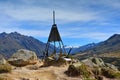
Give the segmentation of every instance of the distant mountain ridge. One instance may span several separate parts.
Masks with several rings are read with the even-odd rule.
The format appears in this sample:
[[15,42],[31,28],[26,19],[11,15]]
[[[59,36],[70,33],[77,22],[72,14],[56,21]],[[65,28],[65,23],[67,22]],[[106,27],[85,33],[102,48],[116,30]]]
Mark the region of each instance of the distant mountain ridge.
[[119,52],[120,50],[120,34],[115,34],[109,38],[108,39],[104,41],[99,43],[98,46],[97,46],[92,49],[93,51],[93,53],[98,53],[99,54],[106,53],[115,52]]
[[82,46],[80,46],[80,47],[72,51],[75,53],[75,54],[81,52],[85,52],[83,51],[88,50],[96,46],[98,44],[92,43]]
[[8,58],[9,57],[15,52],[19,49],[27,49],[33,51],[35,51],[38,56],[42,56],[43,54],[44,49],[46,44],[30,36],[25,36],[20,34],[16,32],[13,32],[8,34],[4,32],[0,34],[0,54],[1,54]]
[[92,48],[96,46],[98,44],[94,43],[89,43],[89,44],[81,46],[74,46],[76,47],[72,46],[65,46],[66,51],[69,52],[70,48],[72,48],[71,52],[69,53],[72,54],[76,54],[80,52],[84,52],[84,51]]
[[[92,48],[82,51],[79,52],[79,54],[83,54],[81,53],[85,54],[81,56],[81,57],[85,56],[84,57],[95,55],[107,54],[108,55],[112,53],[114,55],[116,54],[114,53],[119,53],[120,51],[120,34],[115,34],[106,40],[97,44],[97,45]],[[79,56],[78,55],[78,57],[79,57]]]
[[[43,52],[45,48],[46,44],[30,36],[28,36],[22,35],[16,32],[9,33],[9,34],[4,32],[0,34],[0,54],[1,54],[8,58],[9,57],[15,52],[19,49],[27,49],[33,51],[35,51],[37,55],[37,56],[41,57],[39,56],[43,56]],[[84,57],[85,56],[90,56],[96,54],[100,55],[99,54],[109,53],[113,53],[120,52],[120,34],[115,34],[106,40],[102,42],[95,44],[97,43],[94,43],[88,44],[84,46],[74,47],[73,48],[71,51],[71,54],[80,54],[85,53]],[[70,48],[71,47],[66,47],[67,52],[69,52]]]

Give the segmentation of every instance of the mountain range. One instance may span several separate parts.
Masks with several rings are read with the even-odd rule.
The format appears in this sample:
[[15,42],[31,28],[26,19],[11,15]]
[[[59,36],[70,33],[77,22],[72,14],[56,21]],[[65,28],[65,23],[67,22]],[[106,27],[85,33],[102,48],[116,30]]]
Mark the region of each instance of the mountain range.
[[[30,36],[21,35],[20,33],[14,32],[8,34],[8,33],[3,32],[3,33],[0,34],[0,54],[4,55],[6,58],[10,57],[13,53],[20,49],[26,49],[30,50],[35,51],[38,57],[39,57],[43,56],[43,52],[45,49],[46,44]],[[91,56],[96,55],[96,54],[102,56],[100,55],[104,56],[109,55],[107,54],[114,56],[112,55],[116,56],[114,55],[120,56],[119,51],[120,53],[120,34],[115,34],[106,40],[99,43],[92,43],[82,46],[76,47],[72,47],[65,46],[65,47],[68,53],[71,47],[72,48],[71,52],[69,53],[76,56],[80,58],[80,57],[84,58],[82,57],[87,57]]]
[[85,50],[77,52],[79,53],[74,56],[76,56],[80,58],[88,57],[93,56],[100,56],[104,57],[102,56],[107,57],[120,57],[120,34],[115,34],[106,40],[96,44],[93,46]]
[[76,47],[72,46],[65,46],[66,51],[69,52],[70,49],[72,49],[70,53],[70,54],[74,55],[80,52],[83,52],[92,48],[96,46],[98,44],[94,43],[89,43],[89,44],[81,46],[76,46],[78,47],[74,46]]
[[6,58],[10,57],[13,53],[20,49],[27,49],[33,51],[35,51],[37,55],[38,57],[39,55],[39,57],[43,55],[43,50],[44,52],[45,46],[46,44],[30,36],[28,36],[22,35],[16,32],[13,32],[8,34],[4,32],[0,34],[0,54],[4,55]]

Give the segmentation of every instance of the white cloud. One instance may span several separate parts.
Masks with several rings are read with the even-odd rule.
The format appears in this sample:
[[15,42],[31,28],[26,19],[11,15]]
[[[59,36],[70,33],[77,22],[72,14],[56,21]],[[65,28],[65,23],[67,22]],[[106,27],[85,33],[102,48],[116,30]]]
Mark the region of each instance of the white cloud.
[[[33,8],[28,8],[22,9],[24,8],[15,10],[13,9],[7,9],[5,12],[6,14],[16,19],[17,20],[27,20],[40,21],[44,21],[48,22],[52,21],[52,9],[46,8],[40,8],[37,7]],[[56,19],[59,23],[59,21],[64,22],[70,22],[74,21],[72,22],[79,21],[88,21],[98,20],[102,19],[98,16],[96,15],[99,13],[87,12],[82,12],[78,13],[76,12],[64,11],[64,9],[62,10],[56,10]]]
[[[103,29],[103,32],[97,29],[93,30],[93,27],[99,27],[95,25],[104,26],[108,26],[106,27],[113,26],[117,26],[120,24],[118,23],[114,23],[116,24],[111,23],[113,19],[119,18],[115,15],[119,15],[120,9],[120,1],[118,0],[80,0],[76,1],[72,0],[32,0],[10,0],[12,1],[6,0],[8,2],[2,1],[4,2],[0,1],[0,11],[1,9],[0,16],[0,32],[11,32],[16,31],[22,34],[38,37],[48,37],[49,33],[49,29],[45,29],[48,25],[45,24],[49,24],[50,28],[51,27],[50,23],[52,23],[52,10],[56,10],[56,23],[64,25],[62,26],[64,27],[59,27],[60,29],[61,36],[65,38],[87,38],[99,40],[103,40],[115,33],[119,33],[119,31],[109,32],[110,33],[106,32]],[[33,24],[34,29],[33,30],[21,28],[22,27],[20,26],[26,22],[26,24]],[[65,25],[71,23],[75,23],[73,22],[78,22],[78,26],[71,26],[70,24],[70,27],[65,27]],[[85,22],[84,24],[87,24],[83,26],[88,26],[88,28],[82,27],[79,26],[80,25],[84,23],[81,22]],[[44,25],[45,27],[45,28],[40,29],[36,29],[39,25],[41,28],[41,23],[43,27]],[[94,23],[92,28],[91,26],[90,26],[88,22]],[[22,24],[16,24],[20,22]],[[37,26],[35,25],[36,23],[37,25]],[[108,29],[107,27],[106,31]]]
[[112,33],[106,33],[98,32],[94,32],[82,33],[76,32],[74,33],[68,32],[64,34],[60,34],[62,35],[62,37],[66,38],[64,37],[71,38],[75,38],[77,39],[81,38],[92,39],[101,41],[106,39],[112,35],[114,34]]
[[49,8],[48,10],[41,8],[27,8],[25,9],[21,9],[13,10],[15,9],[7,10],[6,9],[6,14],[18,20],[24,20],[22,21],[26,20],[30,21],[29,20],[33,21],[31,20],[36,21],[50,21],[51,17],[49,13],[50,13],[50,12]]
[[[73,0],[67,1],[69,0],[65,1],[61,0],[62,1],[47,0],[43,1],[33,0],[21,0],[16,1],[12,3],[12,1],[5,2],[0,4],[1,6],[0,10],[1,10],[6,14],[18,20],[30,20],[41,21],[45,21],[47,22],[52,21],[52,10],[56,9],[56,16],[58,21],[64,22],[81,21],[89,21],[96,20],[94,21],[101,20],[101,15],[100,17],[99,12],[93,11],[89,8],[88,10],[88,6],[84,5],[83,4],[87,3],[89,6],[88,2],[90,1],[86,0],[88,1],[83,1],[81,0],[77,2],[75,1],[71,1]],[[93,3],[92,1],[91,3]],[[50,3],[51,2],[53,3]]]
[[118,9],[119,11],[120,7],[120,0],[106,0],[106,6],[111,7],[113,9]]
[[41,37],[45,38],[48,37],[49,31],[47,30],[27,30],[19,28],[14,28],[16,27],[10,28],[10,27],[6,29],[6,27],[1,27],[0,33],[1,32],[5,32],[9,33],[13,32],[17,32],[25,35],[37,37]]

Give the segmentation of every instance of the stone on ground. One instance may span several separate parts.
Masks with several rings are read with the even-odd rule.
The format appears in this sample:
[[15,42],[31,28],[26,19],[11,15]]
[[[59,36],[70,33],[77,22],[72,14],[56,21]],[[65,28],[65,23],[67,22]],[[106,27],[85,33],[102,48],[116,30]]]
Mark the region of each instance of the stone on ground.
[[32,51],[23,49],[21,49],[19,50],[11,56],[12,57],[8,60],[12,65],[17,66],[24,66],[32,64],[36,64],[38,60],[36,53]]

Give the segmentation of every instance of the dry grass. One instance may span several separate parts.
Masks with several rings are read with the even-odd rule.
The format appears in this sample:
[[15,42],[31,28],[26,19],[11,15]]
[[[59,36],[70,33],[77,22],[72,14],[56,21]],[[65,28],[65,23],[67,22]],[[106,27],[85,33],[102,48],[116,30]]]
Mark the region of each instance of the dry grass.
[[[83,64],[79,65],[79,62],[78,64],[74,64],[70,65],[66,73],[70,76],[76,77],[77,76],[81,76],[85,79],[86,79],[90,78],[91,74],[90,70],[89,69],[86,65]],[[77,65],[77,66],[76,67],[76,65]]]
[[67,60],[66,62],[63,58],[59,58],[58,60],[53,59],[55,58],[48,59],[50,58],[46,58],[44,62],[44,65],[42,66],[62,66],[67,65]]
[[0,74],[0,80],[13,80],[11,78],[6,75],[2,74]]
[[94,68],[93,67],[92,71],[97,79],[100,77],[98,76],[104,76],[108,78],[112,78],[112,80],[117,78],[120,79],[120,72],[119,71],[115,71],[111,69],[107,68],[96,68],[98,67]]
[[101,54],[98,56],[103,57],[111,57],[120,58],[120,52],[115,52],[117,53],[113,52],[111,53],[107,53]]
[[30,70],[25,67],[18,68],[18,66],[15,70],[14,68],[11,73],[8,73],[0,74],[0,76],[4,76],[2,78],[6,80],[24,80],[22,79],[27,80],[83,80],[81,78],[75,77],[69,77],[65,74],[63,73],[67,70],[68,66],[61,67],[57,67],[51,66],[49,67],[44,67],[40,68],[37,70]]
[[[80,72],[77,72],[81,75],[83,75],[83,77],[80,76],[76,77],[72,77],[68,76],[63,72],[67,71],[68,67],[69,66],[59,67],[52,66],[48,67],[44,67],[40,68],[38,67],[43,64],[36,64],[38,65],[29,65],[25,67],[17,67],[14,69],[13,69],[11,73],[6,73],[0,74],[0,80],[21,80],[25,79],[28,80],[26,79],[33,80],[101,80],[99,79],[90,79],[91,74],[87,66],[85,65],[83,65],[77,69],[80,70]],[[115,74],[115,76],[119,77],[119,74]],[[102,74],[102,72],[98,73],[96,75]],[[31,68],[32,66],[32,69],[28,69],[29,66]],[[109,79],[102,79],[105,80],[111,80]],[[34,69],[35,66],[35,71]],[[37,66],[37,70],[36,68]],[[98,70],[97,68],[96,70]],[[113,78],[112,80],[114,80]],[[82,78],[84,79],[81,79]]]
[[114,71],[110,69],[107,69],[103,68],[102,70],[101,68],[102,74],[103,75],[106,77],[111,78],[119,78],[120,80],[120,72]]
[[11,72],[12,68],[10,64],[6,63],[7,64],[1,64],[0,67],[0,73],[2,73]]

